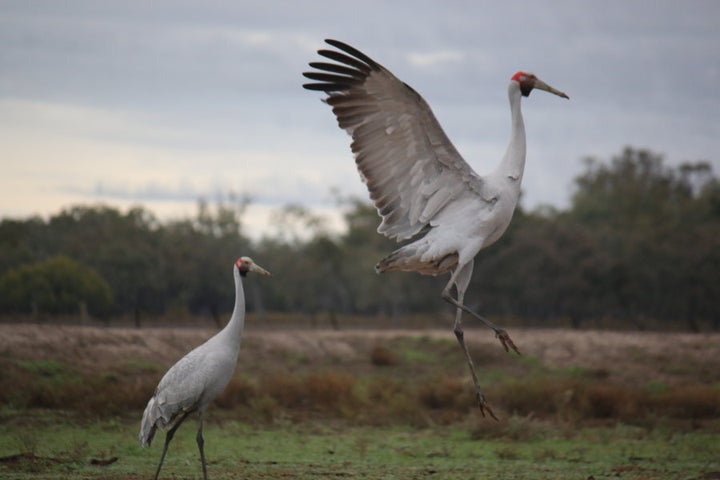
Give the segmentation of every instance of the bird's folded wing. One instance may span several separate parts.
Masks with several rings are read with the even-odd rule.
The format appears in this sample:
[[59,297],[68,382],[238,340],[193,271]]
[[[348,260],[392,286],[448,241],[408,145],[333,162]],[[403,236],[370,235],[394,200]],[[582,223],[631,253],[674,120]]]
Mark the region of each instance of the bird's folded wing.
[[422,230],[442,208],[468,190],[481,194],[482,180],[462,158],[445,134],[425,100],[416,92],[375,61],[350,46],[334,40],[326,40],[329,44],[343,51],[319,50],[318,54],[340,63],[313,62],[309,65],[317,70],[303,74],[316,82],[303,85],[308,89],[325,91],[328,95],[326,102],[331,106],[341,128],[345,129],[353,138],[352,147],[359,172],[382,219],[378,232],[398,241],[412,237]]
[[196,354],[197,348],[185,356],[166,373],[158,385],[155,395],[159,415],[165,423],[171,424],[176,417],[197,408],[205,388],[207,377],[204,366]]

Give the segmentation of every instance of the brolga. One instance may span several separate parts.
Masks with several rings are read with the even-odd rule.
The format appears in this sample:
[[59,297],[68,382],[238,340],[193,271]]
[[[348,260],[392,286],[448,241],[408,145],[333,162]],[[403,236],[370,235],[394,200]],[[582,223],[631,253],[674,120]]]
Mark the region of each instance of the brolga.
[[387,237],[408,242],[379,261],[375,268],[377,272],[408,271],[429,275],[450,274],[441,297],[456,307],[453,331],[468,363],[481,413],[487,412],[497,420],[479,385],[473,362],[465,341],[462,324],[463,311],[475,317],[493,330],[506,351],[520,352],[506,331],[468,308],[464,303],[464,296],[472,275],[474,257],[501,237],[509,225],[520,194],[526,155],[526,139],[521,107],[521,96],[528,96],[533,89],[544,90],[564,98],[570,97],[540,80],[532,73],[520,71],[512,75],[508,88],[511,117],[510,141],[504,157],[490,174],[479,176],[461,156],[446,135],[426,102],[416,91],[396,77],[387,69],[357,49],[337,40],[325,40],[336,50],[320,49],[317,54],[335,62],[310,62],[313,71],[302,74],[315,82],[303,85],[306,89],[326,92],[325,102],[330,105],[340,127],[352,137],[351,147],[359,173],[381,218],[377,232]]
[[143,415],[139,439],[143,446],[150,446],[157,429],[167,430],[164,446],[154,479],[158,478],[170,443],[177,429],[192,414],[197,413],[198,427],[196,438],[202,467],[203,478],[207,480],[207,471],[204,453],[203,424],[203,416],[210,402],[216,398],[227,386],[235,370],[244,328],[245,312],[245,300],[242,279],[250,272],[266,275],[271,274],[256,264],[248,257],[240,257],[235,261],[233,269],[235,285],[235,303],[232,315],[227,325],[219,332],[204,343],[191,351],[168,370],[159,383],[153,396],[149,401]]

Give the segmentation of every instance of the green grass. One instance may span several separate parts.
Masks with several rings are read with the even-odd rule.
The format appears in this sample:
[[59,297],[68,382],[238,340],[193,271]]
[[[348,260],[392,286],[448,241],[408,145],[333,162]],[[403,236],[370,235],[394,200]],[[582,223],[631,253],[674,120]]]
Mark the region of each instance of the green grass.
[[[616,355],[613,361],[581,347],[587,342],[539,333],[535,347],[528,341],[525,356],[508,355],[500,348],[473,348],[474,358],[488,399],[502,421],[483,420],[474,403],[467,367],[453,337],[410,335],[379,339],[350,333],[338,340],[330,337],[310,348],[302,347],[307,339],[276,344],[247,340],[236,376],[210,410],[205,432],[209,474],[212,479],[451,479],[470,478],[577,479],[604,478],[709,480],[720,476],[720,381],[716,343],[695,339],[692,347],[668,337],[663,348],[642,337],[649,359],[640,365]],[[170,361],[138,341],[134,332],[77,329],[71,338],[88,336],[81,344],[100,343],[105,333],[113,348],[88,350],[76,346],[68,352],[63,341],[39,350],[24,349],[21,335],[16,352],[11,347],[0,358],[0,479],[151,479],[165,439],[159,434],[150,450],[141,448],[136,439],[142,410]],[[202,478],[195,442],[195,423],[190,421],[179,430],[170,449],[161,478],[194,479]],[[558,362],[547,361],[546,348],[559,348],[580,356]],[[349,351],[324,351],[331,341],[342,341]],[[166,331],[154,331],[155,345],[168,337]],[[682,371],[682,375],[657,375],[658,370]]]
[[128,370],[132,372],[152,372],[150,373],[160,372],[160,373],[164,372],[164,366],[159,364],[155,362],[151,362],[143,360],[131,359],[125,362],[124,367]]
[[[500,423],[472,418],[449,426],[419,429],[408,427],[355,427],[323,423],[284,424],[281,420],[266,426],[252,426],[211,414],[204,431],[209,474],[214,479],[246,478],[275,479],[359,478],[364,479],[456,479],[479,478],[565,479],[610,478],[678,479],[711,478],[712,472],[720,472],[720,432],[712,426],[701,430],[672,428],[660,426],[651,429],[622,425],[571,428],[514,417]],[[162,448],[163,436],[159,435],[150,449],[141,448],[136,439],[138,422],[125,420],[106,420],[85,423],[57,412],[42,412],[6,412],[0,431],[0,457],[31,452],[35,456],[26,456],[14,462],[3,460],[0,464],[0,477],[18,479],[124,479],[151,478]],[[160,478],[195,479],[201,477],[196,445],[194,421],[181,426],[171,446]],[[92,464],[115,458],[107,467]]]
[[31,373],[45,377],[51,377],[61,375],[67,372],[67,366],[57,360],[17,360],[16,364]]
[[67,383],[80,382],[80,377],[75,373],[71,367],[57,360],[39,360],[16,360],[15,364],[23,370],[25,374],[28,374],[42,383],[53,386],[59,386]]

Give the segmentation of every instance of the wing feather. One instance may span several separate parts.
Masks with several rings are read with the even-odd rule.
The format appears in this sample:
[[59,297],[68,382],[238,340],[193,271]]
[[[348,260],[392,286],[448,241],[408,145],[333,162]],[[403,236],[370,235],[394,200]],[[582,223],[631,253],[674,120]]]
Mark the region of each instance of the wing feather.
[[329,95],[325,100],[332,108],[340,127],[352,135],[351,149],[355,155],[356,165],[382,220],[377,232],[399,241],[410,238],[422,231],[443,208],[469,190],[481,194],[483,181],[462,158],[444,132],[427,103],[417,92],[397,78],[384,67],[353,47],[336,40],[325,40],[338,50],[320,49],[317,54],[339,63],[317,62],[310,63],[314,71],[303,73],[305,77],[315,81],[304,85],[306,89],[324,91]]

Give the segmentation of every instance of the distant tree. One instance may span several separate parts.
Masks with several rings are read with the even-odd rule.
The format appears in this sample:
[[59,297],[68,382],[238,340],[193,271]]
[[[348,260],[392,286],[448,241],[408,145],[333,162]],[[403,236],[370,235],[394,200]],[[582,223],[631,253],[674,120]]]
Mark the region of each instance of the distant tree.
[[63,314],[76,314],[87,309],[91,314],[103,315],[107,313],[112,303],[112,294],[109,286],[96,271],[65,256],[56,256],[43,261],[22,265],[11,269],[0,275],[0,307],[6,312]]
[[[323,217],[300,205],[287,205],[273,214],[273,229],[257,243],[245,235],[243,220],[249,198],[231,193],[212,203],[200,199],[195,217],[162,222],[140,206],[124,211],[101,205],[80,205],[67,208],[45,220],[39,217],[0,220],[0,311],[76,312],[84,301],[91,312],[133,316],[138,327],[143,316],[186,311],[211,316],[219,326],[232,306],[233,292],[228,283],[232,262],[239,255],[252,255],[276,276],[271,283],[246,285],[247,309],[329,314],[333,319],[335,312],[387,315],[392,318],[415,312],[453,311],[438,295],[448,276],[431,277],[399,272],[375,275],[374,264],[401,244],[376,233],[380,219],[373,205],[361,199],[336,196],[345,213],[346,231],[331,233]],[[669,167],[657,152],[627,147],[610,160],[586,159],[586,168],[576,179],[570,209],[542,208],[527,212],[520,207],[503,239],[478,255],[470,289],[478,292],[470,306],[490,316],[513,315],[530,322],[561,317],[580,327],[587,319],[612,317],[643,326],[648,318],[694,329],[709,321],[720,329],[720,198],[720,183],[708,161],[697,161]],[[57,272],[78,270],[61,262],[53,271],[37,267],[38,259],[64,258],[95,272],[112,292],[112,303],[93,299],[90,291],[76,289],[61,294],[49,281]],[[61,285],[83,285],[79,281],[64,279]]]
[[576,189],[568,219],[577,222],[587,228],[604,255],[612,259],[614,266],[605,276],[604,289],[595,293],[615,300],[603,306],[605,310],[636,321],[646,317],[676,321],[684,318],[690,328],[696,329],[700,317],[716,319],[720,314],[717,299],[720,292],[720,236],[712,232],[720,233],[720,222],[717,181],[708,163],[685,164],[675,168],[665,166],[661,155],[628,147],[608,163],[588,159],[586,171],[576,179]]
[[32,262],[36,258],[45,256],[47,253],[43,245],[45,225],[42,219],[38,217],[31,217],[25,220],[13,219],[6,219],[0,220],[0,273],[21,264]]
[[271,236],[265,236],[258,244],[258,255],[262,256],[275,277],[269,288],[269,300],[285,311],[304,313],[329,313],[334,319],[334,313],[341,310],[346,310],[347,298],[346,281],[343,277],[340,268],[344,257],[336,237],[329,232],[327,218],[316,214],[302,205],[290,204],[282,207],[271,215]]
[[586,171],[575,179],[576,190],[572,199],[572,217],[585,224],[597,226],[602,225],[627,233],[638,231],[648,228],[659,221],[666,224],[680,221],[688,203],[692,201],[694,188],[688,180],[688,176],[664,165],[663,156],[647,150],[626,147],[620,155],[613,158],[608,164],[593,158],[586,158]]
[[527,214],[520,211],[506,237],[478,257],[475,276],[471,287],[476,288],[482,295],[482,310],[525,318],[540,320],[551,318],[567,318],[575,328],[579,327],[583,320],[597,316],[599,310],[609,304],[608,299],[595,298],[595,294],[612,263],[600,253],[594,240],[587,229],[566,219],[564,215],[554,211],[538,212]]
[[[240,255],[252,255],[251,241],[243,234],[242,218],[249,203],[249,198],[230,194],[225,198],[220,198],[212,206],[204,200],[199,200],[196,217],[192,220],[175,222],[166,228],[165,243],[173,246],[168,251],[173,257],[166,277],[175,279],[178,292],[184,292],[179,300],[183,300],[187,308],[194,313],[209,313],[218,328],[222,326],[224,313],[228,312],[233,308],[234,292],[230,281],[233,261]],[[246,301],[248,310],[258,309],[262,302],[256,290],[257,286],[246,286]]]
[[47,229],[48,237],[54,240],[57,251],[97,270],[111,287],[114,297],[114,313],[130,314],[138,326],[143,313],[158,314],[165,310],[167,300],[165,278],[161,271],[166,257],[161,242],[162,225],[152,213],[141,207],[134,207],[124,213],[115,208],[101,205],[89,206],[72,206],[49,218]]
[[288,204],[273,212],[270,220],[271,226],[274,231],[273,238],[281,242],[291,244],[299,244],[309,238],[326,237],[330,235],[329,232],[327,218],[316,214],[306,207],[298,204]]

